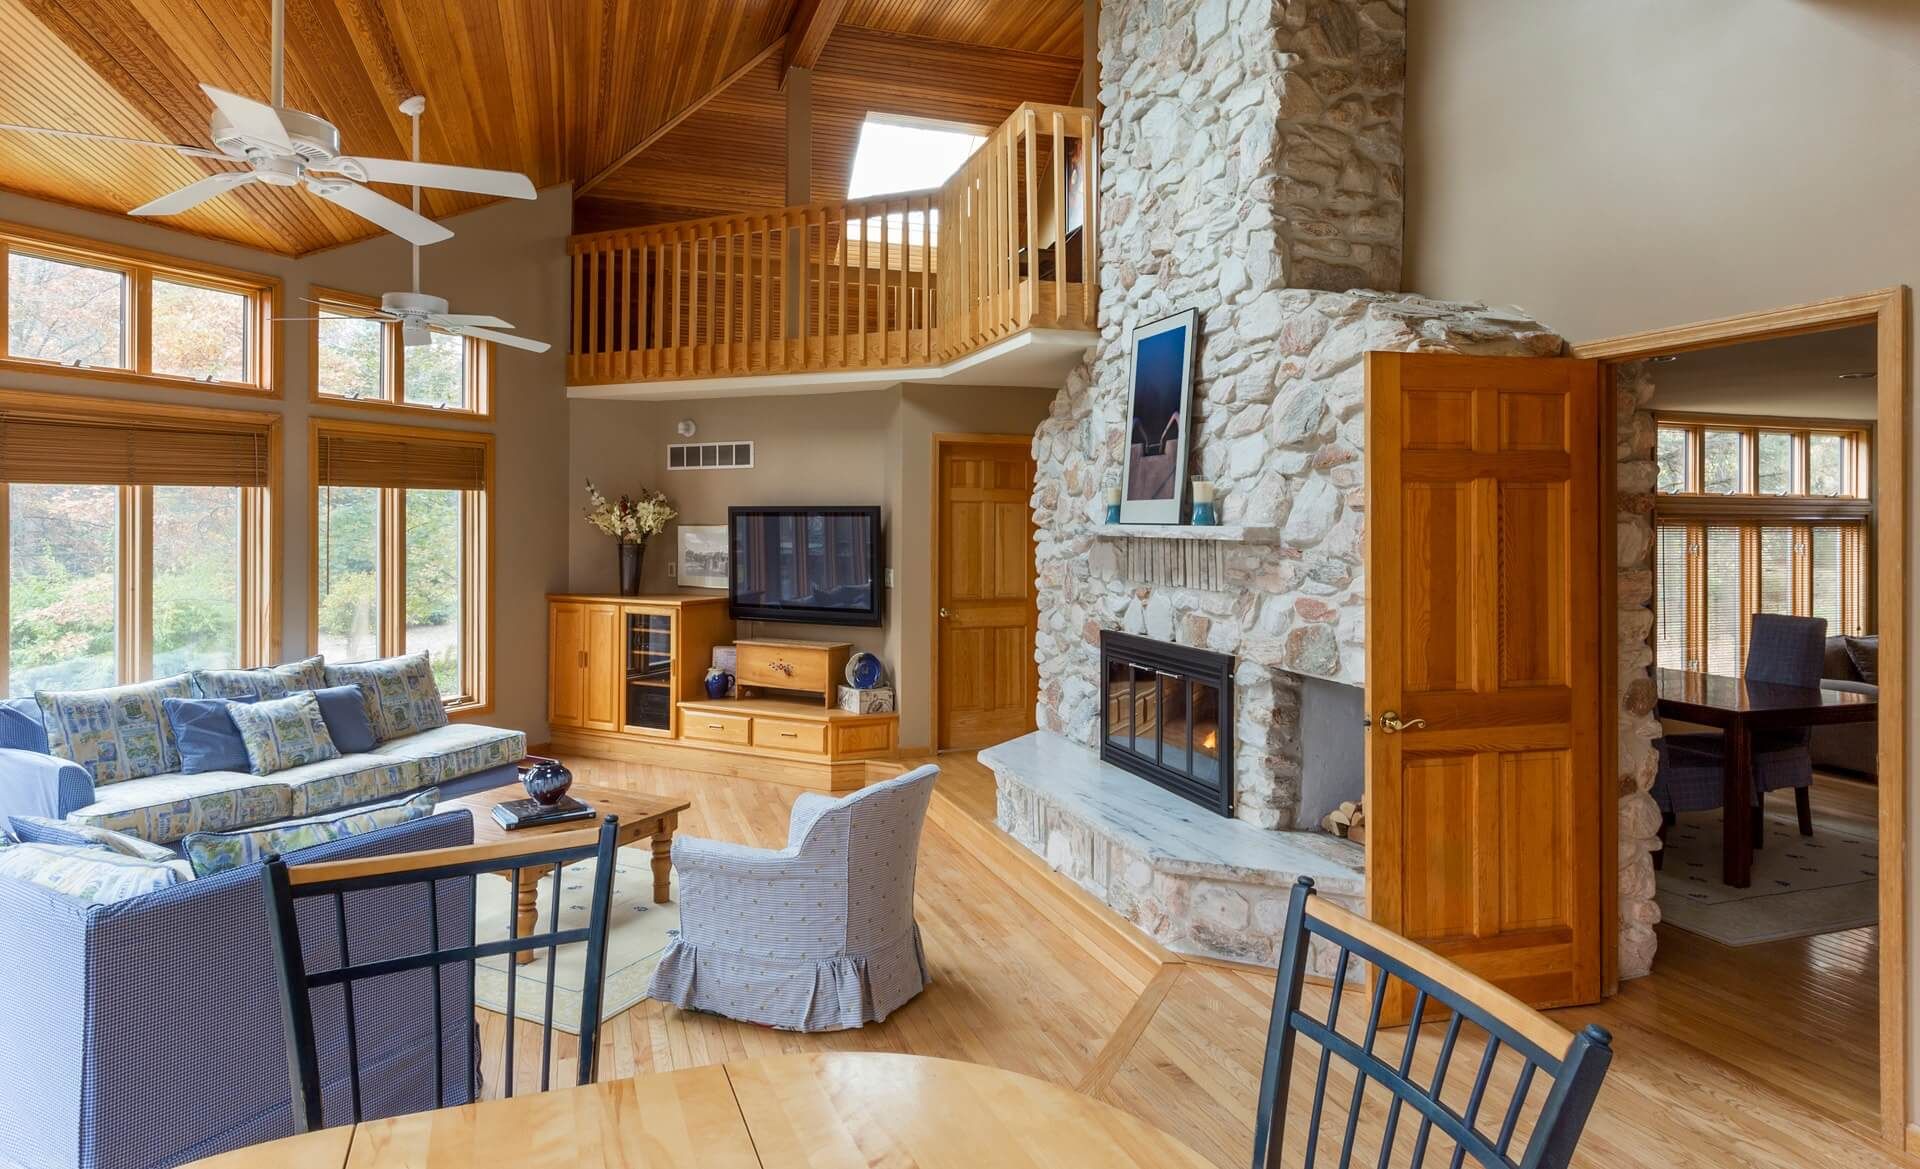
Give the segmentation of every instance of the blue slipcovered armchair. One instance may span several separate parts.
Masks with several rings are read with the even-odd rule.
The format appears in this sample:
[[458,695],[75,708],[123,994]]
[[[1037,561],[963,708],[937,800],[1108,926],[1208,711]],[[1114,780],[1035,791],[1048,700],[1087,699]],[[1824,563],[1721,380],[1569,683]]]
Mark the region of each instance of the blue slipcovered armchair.
[[[0,876],[0,918],[9,936],[0,950],[0,1165],[28,1169],[161,1169],[292,1133],[291,1092],[278,985],[258,867],[251,865],[113,904],[92,905]],[[364,986],[355,999],[366,1115],[387,1116],[472,1101],[474,1085],[469,1077],[448,1076],[442,1100],[434,1100],[432,972],[417,971]],[[348,936],[354,958],[365,960],[417,952],[429,934],[429,903],[419,889],[364,891],[347,897]],[[388,854],[472,843],[473,823],[467,811],[454,811],[304,850],[288,858],[294,863]],[[348,1119],[344,1021],[338,999],[315,998],[329,1125]],[[440,972],[445,1008],[440,1042],[448,1068],[475,1066],[470,975],[452,968]],[[23,763],[8,749],[0,789],[16,811],[33,800],[60,800],[60,769]],[[435,897],[442,941],[472,938],[472,885],[447,881]],[[337,963],[330,904],[301,910],[313,965]]]
[[14,814],[63,820],[68,813],[92,803],[95,797],[92,777],[81,765],[48,755],[48,739],[34,698],[0,700],[0,828]]

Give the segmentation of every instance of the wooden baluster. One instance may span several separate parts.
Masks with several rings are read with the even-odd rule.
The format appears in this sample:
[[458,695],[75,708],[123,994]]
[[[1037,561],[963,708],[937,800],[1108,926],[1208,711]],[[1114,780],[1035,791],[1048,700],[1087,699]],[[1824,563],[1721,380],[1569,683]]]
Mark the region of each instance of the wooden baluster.
[[1019,204],[1019,188],[1020,174],[1017,153],[1018,134],[1016,125],[1011,121],[1005,126],[1005,182],[1004,186],[1006,237],[1003,259],[1006,293],[999,327],[1002,334],[1009,333],[1018,320],[1018,299],[1020,275]]
[[772,335],[771,309],[772,281],[769,264],[772,250],[771,217],[760,216],[761,245],[759,255],[760,275],[760,338],[759,358],[761,373],[771,369],[770,343]]
[[[817,212],[818,234],[818,257],[816,262],[810,258],[810,266],[817,275],[814,294],[815,300],[813,316],[815,320],[815,330],[818,338],[817,349],[818,356],[813,363],[814,368],[824,368],[827,360],[827,266],[828,210],[823,207]],[[814,234],[809,230],[808,240],[809,246],[813,246]]]
[[1081,115],[1083,172],[1082,293],[1081,321],[1084,328],[1097,328],[1098,286],[1097,224],[1095,218],[1095,196],[1098,180],[1098,155],[1094,122],[1090,112]]
[[[1021,302],[1021,323],[1023,327],[1033,326],[1037,316],[1040,284],[1039,275],[1039,227],[1037,215],[1037,164],[1038,136],[1036,115],[1032,107],[1026,107],[1023,120],[1025,201],[1024,208],[1024,233],[1027,271],[1022,283]],[[1056,247],[1056,264],[1059,257]]]
[[725,282],[722,300],[722,350],[724,357],[724,371],[731,373],[734,367],[733,352],[734,322],[734,288],[735,278],[734,259],[735,255],[733,221],[729,220],[724,228],[725,233],[724,264]]
[[631,307],[633,267],[628,233],[623,232],[614,239],[619,277],[619,289],[613,308],[618,315],[618,324],[615,334],[617,341],[615,359],[613,364],[615,380],[625,381],[630,379],[629,365],[631,356],[629,319],[628,314]]
[[582,326],[585,308],[582,290],[583,253],[576,247],[571,250],[572,275],[571,332],[568,375],[570,383],[581,381]]
[[837,333],[840,347],[839,366],[846,369],[851,363],[850,306],[848,296],[848,290],[852,280],[852,247],[849,226],[851,216],[849,207],[843,204],[840,208],[840,270],[838,290],[839,319]]
[[603,293],[603,303],[599,314],[600,342],[597,358],[597,368],[603,382],[611,380],[614,345],[612,333],[614,305],[614,277],[615,269],[613,251],[608,240],[599,248]]
[[921,355],[926,362],[932,363],[934,346],[935,310],[932,269],[935,243],[933,215],[934,197],[929,195],[922,199],[922,232],[921,280],[922,324]]
[[1055,109],[1051,115],[1052,129],[1052,212],[1055,234],[1055,291],[1053,321],[1056,326],[1065,326],[1067,315],[1068,238],[1065,195],[1068,170],[1065,144],[1065,118],[1062,111]]
[[860,264],[858,272],[858,304],[856,324],[860,345],[859,364],[864,367],[868,365],[866,314],[867,307],[866,292],[869,262],[870,224],[868,220],[868,204],[862,203],[859,208],[860,224]]

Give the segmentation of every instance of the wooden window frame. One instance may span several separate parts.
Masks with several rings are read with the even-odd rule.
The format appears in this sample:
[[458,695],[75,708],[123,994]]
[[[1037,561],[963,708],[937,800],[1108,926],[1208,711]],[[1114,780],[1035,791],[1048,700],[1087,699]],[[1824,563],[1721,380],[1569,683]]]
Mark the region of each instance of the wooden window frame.
[[[282,397],[278,350],[272,321],[281,313],[283,285],[279,278],[0,221],[0,370],[276,399]],[[14,251],[121,273],[125,281],[124,348],[129,364],[124,367],[78,367],[34,358],[14,356],[7,352],[10,258]],[[246,379],[220,382],[152,370],[153,283],[156,278],[242,295],[247,298]]]
[[[1734,502],[1743,505],[1766,503],[1803,511],[1810,504],[1872,500],[1874,424],[1868,421],[1680,412],[1656,412],[1655,431],[1677,429],[1686,433],[1686,488],[1678,492],[1655,492],[1660,508],[1683,508],[1699,504]],[[1709,431],[1739,433],[1741,445],[1740,487],[1733,493],[1710,493],[1703,489],[1704,434]],[[1808,494],[1810,437],[1836,434],[1844,440],[1842,466],[1845,481],[1841,494],[1830,496]],[[1793,442],[1792,484],[1786,494],[1764,494],[1758,491],[1758,438],[1761,433],[1788,434]]]
[[[489,342],[469,337],[463,338],[465,359],[464,381],[467,388],[468,406],[454,408],[404,402],[405,350],[400,323],[382,320],[382,360],[377,398],[357,398],[323,392],[320,385],[319,339],[320,322],[316,319],[308,325],[310,386],[309,400],[315,404],[418,418],[448,417],[490,421],[493,417],[494,346]],[[314,285],[308,292],[316,316],[323,310],[343,311],[350,316],[380,310],[378,297]]]
[[[183,423],[263,434],[267,451],[266,486],[240,488],[241,556],[238,600],[240,667],[266,666],[279,661],[281,649],[281,583],[279,571],[284,551],[279,502],[283,470],[282,417],[276,412],[228,410],[0,389],[0,409],[30,411],[45,417],[83,422],[120,422]],[[152,678],[152,486],[102,483],[117,490],[116,685]],[[10,625],[10,489],[0,480],[0,623]],[[0,690],[6,689],[10,671],[10,637],[0,636]]]
[[[319,653],[321,437],[350,434],[472,444],[484,449],[484,487],[479,493],[466,493],[462,506],[463,535],[461,629],[461,694],[442,695],[449,714],[478,715],[492,711],[494,690],[494,581],[495,447],[493,434],[479,431],[431,428],[331,418],[313,418],[309,427],[308,526],[309,533],[308,652]],[[377,655],[384,658],[406,653],[405,583],[406,579],[405,488],[376,488],[380,492],[376,582],[378,601]]]

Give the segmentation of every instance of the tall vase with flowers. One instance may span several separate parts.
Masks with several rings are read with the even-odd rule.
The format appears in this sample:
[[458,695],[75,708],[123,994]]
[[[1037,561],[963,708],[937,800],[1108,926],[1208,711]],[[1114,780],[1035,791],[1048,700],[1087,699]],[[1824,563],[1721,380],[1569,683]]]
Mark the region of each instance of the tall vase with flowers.
[[619,542],[619,579],[621,596],[634,596],[639,594],[645,546],[649,538],[662,532],[679,514],[662,493],[641,489],[637,496],[621,495],[617,501],[608,501],[588,479],[586,486],[589,501],[585,513],[588,523]]

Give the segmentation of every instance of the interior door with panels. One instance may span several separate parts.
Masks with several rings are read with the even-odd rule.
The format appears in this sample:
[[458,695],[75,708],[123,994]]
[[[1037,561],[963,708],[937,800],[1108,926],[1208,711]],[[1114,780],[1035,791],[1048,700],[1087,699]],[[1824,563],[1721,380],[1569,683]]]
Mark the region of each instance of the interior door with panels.
[[1037,620],[1031,500],[1035,468],[1027,442],[951,442],[939,445],[937,514],[939,575],[937,598],[938,686],[938,748],[975,749],[1013,738],[1033,730],[1037,684],[1034,650]]
[[1601,725],[1598,368],[1594,361],[1376,353],[1368,355],[1367,778],[1369,906],[1374,919],[1540,1007],[1596,1001],[1602,988],[1602,829]]

